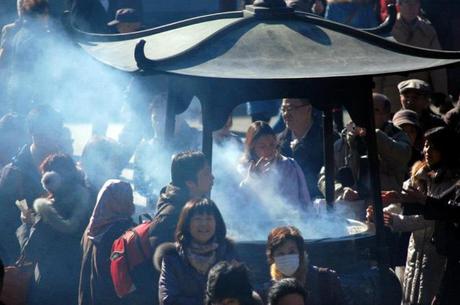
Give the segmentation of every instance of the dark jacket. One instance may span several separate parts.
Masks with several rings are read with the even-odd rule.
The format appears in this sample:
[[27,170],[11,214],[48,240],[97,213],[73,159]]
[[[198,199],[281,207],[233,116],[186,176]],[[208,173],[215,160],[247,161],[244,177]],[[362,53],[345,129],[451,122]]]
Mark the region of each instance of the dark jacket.
[[[154,261],[157,268],[161,265],[161,272],[159,284],[159,296],[160,304],[165,305],[204,305],[204,293],[206,286],[207,278],[207,274],[202,274],[192,267],[188,261],[182,248],[171,243],[167,243],[160,246],[155,253],[154,257]],[[233,245],[228,239],[217,249],[216,258],[216,263],[220,261],[231,261],[238,258]]]
[[112,245],[115,239],[121,236],[126,230],[135,224],[131,221],[120,221],[112,225],[107,231],[91,240],[85,232],[82,241],[83,252],[80,275],[79,293],[78,300],[78,305],[113,305],[120,304],[120,300],[116,295],[110,273],[110,257]]
[[345,305],[345,300],[344,293],[339,279],[335,271],[327,268],[322,268],[310,265],[308,270],[306,282],[307,282],[306,288],[308,293],[308,305]]
[[310,195],[312,199],[316,197],[322,197],[317,185],[318,177],[320,170],[324,163],[323,154],[323,128],[319,123],[315,122],[306,136],[302,138],[298,144],[294,146],[294,149],[291,148],[292,132],[287,128],[280,136],[279,140],[280,142],[281,154],[287,157],[291,157],[298,163],[304,174]]
[[6,165],[0,172],[0,223],[2,223],[2,228],[0,231],[0,248],[2,248],[2,257],[6,265],[13,263],[19,257],[19,244],[15,233],[17,228],[21,225],[19,209],[15,205],[16,200],[20,200],[25,199],[31,209],[34,200],[44,194],[45,192],[40,183],[41,176],[36,165],[34,164],[30,150],[30,146],[26,145],[20,151],[17,156],[14,157],[12,162]]
[[70,305],[77,303],[77,297],[81,255],[80,240],[88,221],[86,218],[88,206],[88,192],[83,186],[77,185],[75,190],[59,200],[53,200],[42,198],[35,200],[34,207],[38,221],[28,230],[28,234],[23,234],[24,253],[27,259],[36,263],[34,274],[35,280],[31,288],[29,304]]
[[419,121],[422,131],[424,132],[432,128],[438,127],[445,126],[445,123],[440,116],[432,112],[432,111],[428,109],[424,111],[419,115]]
[[162,189],[157,204],[157,210],[154,219],[154,223],[149,232],[150,243],[153,249],[162,243],[174,241],[174,236],[176,227],[182,208],[189,199],[188,192],[176,186],[170,184]]
[[433,238],[436,248],[439,253],[458,260],[460,257],[460,175],[458,183],[444,192],[439,198],[427,197],[425,205],[423,208],[423,214],[426,219],[436,220]]
[[447,256],[447,261],[442,280],[437,296],[437,305],[443,305],[458,304],[458,293],[460,289],[460,197],[460,184],[458,181],[455,186],[451,187],[438,198],[428,197],[423,207],[423,214],[426,219],[431,219],[436,220],[433,237],[437,252]]

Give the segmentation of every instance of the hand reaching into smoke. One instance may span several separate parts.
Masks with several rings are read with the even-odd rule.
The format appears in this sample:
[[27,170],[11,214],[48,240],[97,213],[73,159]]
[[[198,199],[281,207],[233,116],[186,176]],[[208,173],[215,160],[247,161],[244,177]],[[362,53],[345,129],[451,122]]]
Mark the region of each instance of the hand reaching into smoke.
[[386,206],[393,203],[400,203],[401,201],[401,196],[399,192],[393,191],[381,191],[382,204],[385,206]]
[[385,206],[394,203],[419,203],[423,204],[426,200],[426,194],[419,190],[412,187],[406,188],[408,189],[403,189],[401,193],[394,191],[381,191],[382,202]]
[[[383,214],[384,225],[387,226],[392,226],[393,222],[393,217],[392,213],[384,211]],[[375,214],[373,208],[374,207],[370,205],[366,210],[366,218],[368,222],[374,222],[374,218]]]
[[359,200],[359,196],[358,192],[353,189],[348,187],[344,187],[343,192],[343,194],[337,199],[341,200],[350,201],[355,201]]

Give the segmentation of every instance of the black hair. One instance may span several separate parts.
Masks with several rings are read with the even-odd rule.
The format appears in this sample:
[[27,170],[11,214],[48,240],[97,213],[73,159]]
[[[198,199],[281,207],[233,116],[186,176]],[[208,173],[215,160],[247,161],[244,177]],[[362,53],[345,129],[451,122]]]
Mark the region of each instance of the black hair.
[[459,165],[460,143],[459,135],[455,131],[450,128],[442,126],[443,127],[437,127],[427,130],[424,135],[425,140],[429,142],[433,147],[441,153],[442,162],[448,167],[457,166]]
[[253,289],[250,281],[247,267],[243,263],[222,261],[215,265],[209,272],[205,294],[205,305],[211,305],[222,301],[227,298],[233,298],[239,301],[240,305],[251,305],[255,303],[252,295]]
[[263,121],[256,121],[251,124],[246,133],[245,148],[244,157],[244,161],[257,161],[257,157],[255,153],[255,149],[254,148],[257,141],[262,137],[267,135],[272,136],[276,141],[276,135],[275,133],[269,124]]
[[190,228],[191,218],[195,215],[206,214],[214,216],[215,222],[216,223],[214,237],[216,242],[220,245],[224,243],[226,236],[226,226],[222,216],[218,208],[214,202],[211,199],[204,198],[192,200],[186,203],[182,210],[177,223],[176,232],[176,242],[182,246],[186,246],[190,244],[192,237],[190,232]]
[[305,304],[307,303],[307,293],[305,289],[298,281],[293,278],[285,278],[275,283],[270,289],[268,293],[268,305],[277,305],[280,300],[284,297],[291,294],[298,294],[302,296]]
[[198,172],[206,166],[207,160],[204,154],[200,151],[186,151],[176,154],[173,158],[171,166],[171,176],[172,184],[179,187],[184,188],[186,187],[186,181],[196,181]]

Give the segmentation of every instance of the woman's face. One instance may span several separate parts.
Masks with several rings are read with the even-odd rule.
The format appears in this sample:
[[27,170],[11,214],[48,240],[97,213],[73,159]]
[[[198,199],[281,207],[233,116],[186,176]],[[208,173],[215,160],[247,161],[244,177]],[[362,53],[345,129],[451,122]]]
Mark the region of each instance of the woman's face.
[[190,232],[193,242],[204,244],[211,240],[215,233],[216,222],[214,216],[209,214],[197,214],[192,216],[190,223]]
[[258,138],[254,144],[254,152],[256,156],[257,159],[264,158],[270,161],[271,160],[275,158],[276,152],[277,142],[275,137],[271,135],[265,135]]
[[423,151],[425,162],[431,167],[437,164],[441,161],[441,155],[440,151],[434,148],[432,144],[428,141],[426,139],[424,146]]
[[289,240],[284,241],[280,246],[273,251],[273,257],[282,256],[286,255],[299,254],[299,250],[295,241],[289,239]]

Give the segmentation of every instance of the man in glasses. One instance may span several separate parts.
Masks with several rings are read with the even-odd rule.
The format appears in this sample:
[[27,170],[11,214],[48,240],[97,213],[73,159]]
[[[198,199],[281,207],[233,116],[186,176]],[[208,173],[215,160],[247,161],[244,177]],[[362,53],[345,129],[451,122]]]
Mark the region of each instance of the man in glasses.
[[314,114],[314,110],[308,99],[288,98],[284,98],[281,107],[282,116],[287,128],[281,133],[279,141],[282,154],[295,159],[303,171],[311,197],[313,198],[322,196],[317,186],[318,174],[323,164],[323,133],[319,118]]

